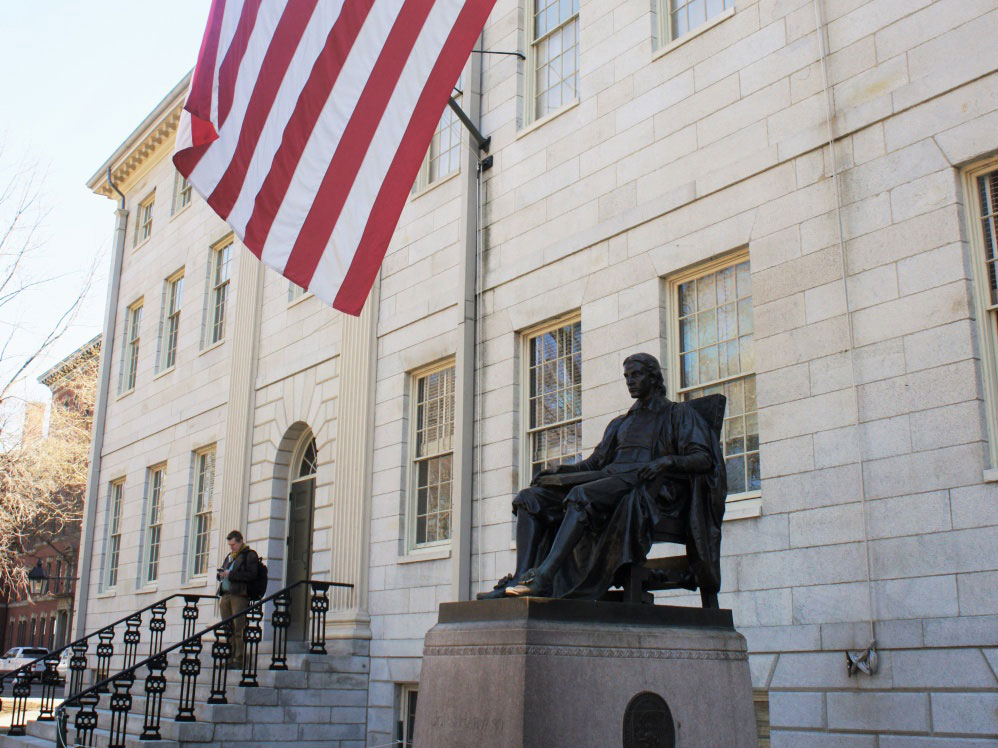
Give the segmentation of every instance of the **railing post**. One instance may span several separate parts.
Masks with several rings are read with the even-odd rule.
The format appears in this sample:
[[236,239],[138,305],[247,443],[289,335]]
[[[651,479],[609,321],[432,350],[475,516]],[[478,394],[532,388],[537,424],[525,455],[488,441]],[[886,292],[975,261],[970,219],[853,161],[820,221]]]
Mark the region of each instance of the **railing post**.
[[27,700],[30,695],[30,669],[23,667],[17,671],[12,689],[13,701],[13,709],[11,725],[8,734],[12,736],[21,736],[25,735]]
[[238,685],[245,687],[257,687],[257,664],[259,645],[262,639],[262,631],[261,622],[263,618],[263,603],[251,605],[246,614],[246,625],[243,631],[243,646],[244,652],[242,677]]
[[75,717],[76,739],[74,747],[84,746],[86,748],[94,748],[94,732],[98,723],[98,716],[96,712],[96,707],[99,702],[100,696],[98,690],[79,697],[80,708]]
[[147,664],[149,672],[145,680],[145,691],[146,695],[145,716],[141,740],[161,740],[160,729],[162,701],[166,686],[166,679],[163,674],[167,667],[167,659],[165,654],[151,659]]
[[130,694],[130,690],[134,682],[134,672],[127,671],[113,680],[114,692],[110,698],[110,707],[112,714],[110,734],[108,748],[125,748],[128,715],[132,706],[132,698]]
[[[96,648],[97,658],[97,665],[95,677],[95,682],[99,683],[109,677],[110,662],[114,651],[113,643],[114,633],[114,627],[113,625],[101,630],[98,634],[99,643]],[[101,688],[101,693],[107,693],[109,689],[105,686]]]
[[274,599],[274,611],[272,615],[273,641],[273,651],[269,670],[287,670],[287,635],[291,620],[289,610],[292,600],[290,592],[286,590],[279,593]]
[[55,694],[59,679],[57,669],[58,664],[60,659],[59,655],[50,653],[45,659],[45,669],[42,675],[42,684],[43,684],[39,716],[38,721],[53,721]]
[[149,656],[153,656],[159,652],[162,648],[162,641],[164,632],[166,628],[165,616],[167,611],[167,606],[165,601],[161,601],[152,606],[149,624],[150,634],[150,641]]
[[184,595],[185,602],[182,614],[183,622],[183,634],[182,639],[187,639],[194,635],[199,614],[198,602],[200,597],[196,595]]
[[[198,637],[182,646],[181,650],[184,654],[180,667],[181,678],[180,701],[176,721],[181,722],[196,721],[194,713],[196,682],[201,669],[200,654],[203,648],[201,638]],[[187,606],[185,606],[185,617],[187,613]]]
[[211,694],[206,703],[211,704],[228,704],[226,693],[229,661],[233,652],[231,641],[233,627],[230,621],[219,626],[215,631],[215,641],[212,645],[212,681]]
[[319,654],[327,654],[325,643],[326,618],[330,605],[328,595],[329,583],[314,582],[309,583],[312,591],[310,603],[311,621],[311,642],[309,652]]
[[123,636],[124,646],[124,668],[131,668],[135,663],[137,654],[138,646],[141,640],[140,628],[142,621],[141,614],[135,613],[126,620],[126,630]]
[[89,646],[89,637],[78,641],[72,645],[73,655],[70,660],[69,667],[71,673],[70,690],[70,694],[78,693],[83,690],[83,679],[87,664],[87,658],[86,654]]

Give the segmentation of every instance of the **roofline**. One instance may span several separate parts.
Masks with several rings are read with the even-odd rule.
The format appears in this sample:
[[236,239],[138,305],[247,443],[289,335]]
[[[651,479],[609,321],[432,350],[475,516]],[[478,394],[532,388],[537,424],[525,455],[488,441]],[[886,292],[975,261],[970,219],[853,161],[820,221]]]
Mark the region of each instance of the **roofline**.
[[107,179],[107,171],[125,158],[129,152],[133,150],[147,132],[151,128],[174,108],[187,91],[193,74],[193,68],[178,83],[161,101],[155,108],[123,142],[118,148],[88,180],[86,185],[92,190],[97,190],[99,184]]
[[101,344],[102,332],[98,334],[49,369],[37,378],[38,382],[47,386],[51,387],[52,382],[59,376],[63,374],[70,366],[80,360],[92,350],[99,348]]

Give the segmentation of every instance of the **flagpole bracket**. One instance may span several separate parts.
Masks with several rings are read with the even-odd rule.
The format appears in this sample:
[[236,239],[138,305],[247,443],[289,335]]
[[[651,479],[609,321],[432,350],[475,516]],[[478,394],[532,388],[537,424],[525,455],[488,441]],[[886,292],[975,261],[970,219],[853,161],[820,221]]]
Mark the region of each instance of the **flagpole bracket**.
[[491,136],[487,137],[483,135],[453,97],[449,97],[448,104],[458,118],[467,129],[478,146],[479,150],[485,153],[489,152],[491,141]]
[[479,171],[482,172],[486,171],[492,168],[494,159],[492,155],[488,155],[479,161]]

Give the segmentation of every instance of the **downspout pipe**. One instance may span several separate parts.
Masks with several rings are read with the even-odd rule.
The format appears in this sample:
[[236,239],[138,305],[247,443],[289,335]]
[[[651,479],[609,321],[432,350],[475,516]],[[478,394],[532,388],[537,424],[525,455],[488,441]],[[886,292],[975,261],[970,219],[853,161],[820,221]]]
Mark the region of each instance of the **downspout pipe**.
[[101,469],[101,458],[104,436],[107,407],[110,393],[110,376],[116,317],[128,214],[125,197],[113,181],[111,167],[107,168],[107,182],[119,197],[119,205],[115,212],[115,224],[111,265],[106,304],[92,433],[80,552],[73,640],[86,635],[86,622],[91,580],[94,562],[94,542]]

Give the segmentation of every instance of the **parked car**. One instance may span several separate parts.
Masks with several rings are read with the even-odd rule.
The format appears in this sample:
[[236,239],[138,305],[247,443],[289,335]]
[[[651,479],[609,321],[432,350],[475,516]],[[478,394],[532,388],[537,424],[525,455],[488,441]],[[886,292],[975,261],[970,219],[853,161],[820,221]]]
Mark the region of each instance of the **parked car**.
[[[7,673],[16,670],[38,658],[43,657],[48,654],[49,650],[44,647],[12,647],[4,656],[0,661],[0,674]],[[41,673],[45,671],[45,664],[43,660],[34,665],[31,673],[32,677],[40,677]]]
[[70,661],[73,655],[71,648],[66,648],[62,653],[57,668],[57,673],[61,684],[64,683],[68,674]]

